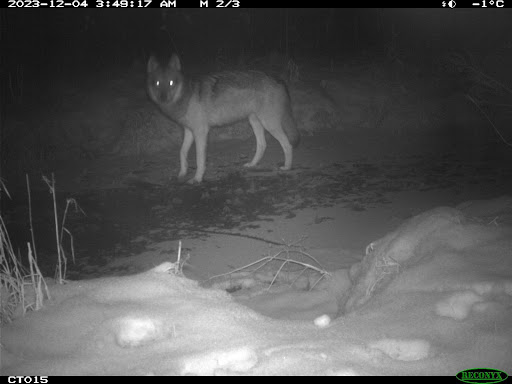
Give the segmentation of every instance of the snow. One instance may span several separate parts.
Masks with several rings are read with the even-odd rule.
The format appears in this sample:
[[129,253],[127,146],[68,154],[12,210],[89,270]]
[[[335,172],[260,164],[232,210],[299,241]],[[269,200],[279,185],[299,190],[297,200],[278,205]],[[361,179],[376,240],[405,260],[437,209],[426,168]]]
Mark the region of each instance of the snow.
[[[222,289],[202,286],[195,281],[169,272],[169,262],[137,275],[70,282],[64,286],[51,285],[52,299],[42,310],[30,313],[1,328],[2,374],[7,375],[315,375],[454,375],[461,370],[476,367],[489,367],[510,372],[512,367],[512,235],[510,198],[468,202],[455,208],[441,207],[426,211],[406,221],[396,229],[370,243],[362,261],[334,271],[311,290],[296,287],[281,282],[268,289],[268,277],[263,274],[243,277],[245,282],[231,295]],[[499,226],[492,220],[500,216]]]

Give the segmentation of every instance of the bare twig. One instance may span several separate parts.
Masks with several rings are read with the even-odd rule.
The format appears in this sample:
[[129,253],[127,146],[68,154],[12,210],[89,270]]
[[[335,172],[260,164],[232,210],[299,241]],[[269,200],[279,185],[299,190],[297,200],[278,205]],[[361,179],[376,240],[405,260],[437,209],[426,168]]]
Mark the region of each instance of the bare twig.
[[4,191],[9,198],[12,199],[7,188],[4,183],[2,179],[0,177],[0,192],[3,191]]
[[501,140],[504,144],[510,147],[512,147],[512,143],[511,143],[506,140],[498,129],[489,117],[483,110],[477,102],[468,94],[465,94],[466,98],[472,102],[489,122],[496,133]]
[[[307,270],[311,270],[321,275],[309,289],[313,289],[325,276],[329,276],[330,274],[322,268],[320,263],[312,256],[308,253],[304,251],[302,246],[298,245],[302,239],[290,244],[284,249],[279,250],[278,252],[272,255],[261,258],[254,262],[226,273],[221,274],[210,277],[207,281],[235,274],[238,272],[245,270],[257,265],[257,267],[249,272],[253,274],[273,261],[282,262],[277,271],[272,278],[267,289],[270,289],[274,284],[278,277],[282,272],[284,267],[289,264],[299,265],[305,267],[292,282],[293,285]],[[290,253],[296,253],[307,257],[314,261],[319,267],[300,261],[290,258]],[[286,253],[286,258],[281,256]],[[289,249],[291,248],[299,248],[297,249]]]
[[33,226],[32,214],[31,195],[30,184],[28,174],[26,174],[26,181],[28,198],[29,210],[29,223],[31,236],[32,244],[32,248],[35,259],[37,263],[37,255],[34,231]]

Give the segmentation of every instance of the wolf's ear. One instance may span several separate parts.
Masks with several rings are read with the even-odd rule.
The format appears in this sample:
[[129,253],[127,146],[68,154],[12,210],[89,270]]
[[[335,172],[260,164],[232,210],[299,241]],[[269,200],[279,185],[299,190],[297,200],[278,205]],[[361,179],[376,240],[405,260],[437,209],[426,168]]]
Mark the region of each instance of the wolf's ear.
[[154,56],[151,56],[149,59],[147,66],[147,71],[148,73],[152,73],[157,67],[158,69],[159,64],[157,60]]
[[180,71],[181,69],[181,65],[179,57],[175,54],[173,54],[169,62],[169,68],[176,71]]

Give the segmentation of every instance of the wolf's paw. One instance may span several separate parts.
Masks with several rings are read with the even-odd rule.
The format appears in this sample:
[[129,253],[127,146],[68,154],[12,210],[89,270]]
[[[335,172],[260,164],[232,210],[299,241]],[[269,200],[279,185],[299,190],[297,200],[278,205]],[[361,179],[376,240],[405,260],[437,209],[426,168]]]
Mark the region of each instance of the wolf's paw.
[[291,170],[291,166],[281,166],[278,168],[282,171],[287,171]]
[[177,178],[178,182],[183,183],[186,181],[187,181],[186,178],[186,174],[178,174]]
[[245,163],[243,166],[247,168],[252,168],[256,166],[256,164],[251,163],[253,162],[247,162],[249,163]]
[[187,182],[188,185],[196,185],[201,184],[201,181],[203,180],[199,180],[194,177],[194,178],[189,179]]

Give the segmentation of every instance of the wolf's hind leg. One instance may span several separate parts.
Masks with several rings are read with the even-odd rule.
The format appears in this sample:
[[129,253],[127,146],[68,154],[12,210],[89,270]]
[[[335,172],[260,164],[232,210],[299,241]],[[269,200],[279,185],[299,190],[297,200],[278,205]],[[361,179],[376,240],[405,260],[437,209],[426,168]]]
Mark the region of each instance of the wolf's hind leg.
[[279,168],[282,170],[290,170],[292,167],[293,153],[293,149],[286,135],[283,130],[272,130],[268,132],[270,132],[274,138],[276,138],[280,144],[283,150],[285,159],[284,165]]
[[256,166],[263,156],[266,149],[266,143],[264,131],[264,128],[259,118],[255,114],[251,114],[249,117],[250,124],[253,129],[255,135],[256,141],[256,151],[254,156],[251,162],[244,164],[245,167],[252,167]]
[[283,150],[285,158],[284,165],[279,168],[282,170],[290,170],[292,166],[293,152],[293,148],[286,134],[283,129],[281,122],[281,118],[277,118],[278,114],[273,114],[271,118],[263,121],[263,124],[267,130],[280,144]]

